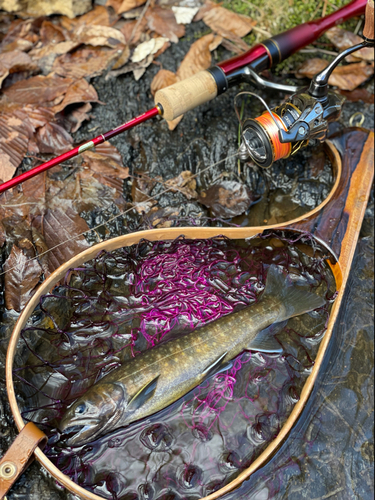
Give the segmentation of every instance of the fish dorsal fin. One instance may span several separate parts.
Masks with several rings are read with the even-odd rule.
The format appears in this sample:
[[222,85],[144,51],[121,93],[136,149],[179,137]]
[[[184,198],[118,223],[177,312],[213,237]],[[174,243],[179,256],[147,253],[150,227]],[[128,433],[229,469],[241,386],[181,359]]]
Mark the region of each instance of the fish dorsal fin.
[[280,314],[277,321],[280,322],[290,318],[296,316],[309,312],[322,307],[326,304],[326,300],[318,295],[309,291],[307,287],[299,287],[294,284],[288,275],[285,277],[281,269],[275,265],[271,265],[268,271],[265,291],[262,296],[262,300],[268,296],[278,297],[283,307],[280,311]]
[[282,347],[279,343],[275,338],[275,335],[282,331],[282,330],[286,325],[288,321],[285,321],[281,323],[274,324],[263,330],[255,337],[250,344],[247,349],[252,350],[268,353],[282,353],[283,351]]
[[128,404],[128,410],[135,411],[145,404],[154,395],[159,377],[159,375],[139,390],[130,400]]
[[202,374],[203,378],[206,379],[212,376],[213,374],[218,373],[225,370],[230,368],[231,363],[225,362],[224,361],[228,353],[229,352],[226,352],[219,357],[204,370]]

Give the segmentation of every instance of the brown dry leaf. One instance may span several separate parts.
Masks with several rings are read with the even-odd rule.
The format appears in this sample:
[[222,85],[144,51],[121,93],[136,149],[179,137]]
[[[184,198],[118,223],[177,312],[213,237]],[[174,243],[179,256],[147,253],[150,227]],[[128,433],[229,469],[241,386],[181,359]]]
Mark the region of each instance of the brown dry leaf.
[[[358,63],[340,66],[335,69],[329,80],[329,84],[333,86],[337,86],[339,89],[351,91],[355,89],[373,75],[374,71],[374,64],[368,64],[365,62]],[[298,78],[304,77],[313,78],[318,73],[328,66],[329,62],[325,60],[317,58],[306,61],[298,70],[296,74]]]
[[245,36],[251,32],[256,23],[256,22],[247,16],[237,14],[224,8],[224,7],[217,6],[214,8],[210,8],[203,16],[203,20],[207,26],[208,26],[215,32],[226,38],[232,39],[232,36],[236,40]]
[[88,121],[91,119],[91,115],[89,113],[92,109],[91,103],[86,103],[81,106],[77,107],[72,110],[70,110],[68,114],[61,117],[59,117],[59,121],[63,126],[69,133],[75,133],[80,127],[84,121]]
[[105,142],[95,147],[95,152],[100,153],[101,155],[112,159],[122,166],[123,166],[123,160],[119,150],[108,141]]
[[136,45],[140,42],[142,37],[147,30],[147,20],[143,17],[139,24],[138,20],[132,21],[127,22],[122,26],[121,31],[124,35],[127,43],[129,44]]
[[13,246],[11,253],[4,266],[5,276],[5,301],[7,309],[13,309],[19,312],[26,304],[32,295],[40,279],[43,270],[37,260],[29,260],[18,246],[14,245]]
[[24,195],[29,201],[36,200],[41,203],[44,203],[46,190],[46,172],[42,172],[36,176],[22,183],[21,188],[22,186],[22,191]]
[[41,42],[45,45],[50,43],[55,44],[62,42],[66,40],[64,33],[61,27],[58,26],[47,20],[44,20],[40,32]]
[[151,84],[151,92],[154,97],[157,91],[167,87],[176,83],[180,80],[179,79],[176,74],[171,71],[162,69],[155,76]]
[[17,50],[0,53],[0,89],[3,82],[8,75],[14,73],[23,72],[27,72],[29,76],[34,73],[40,72],[38,65],[33,62],[28,54]]
[[49,16],[55,14],[61,14],[73,18],[86,12],[91,9],[92,5],[91,0],[13,0],[0,0],[0,9],[6,10],[8,12],[17,12],[21,11],[25,14],[35,17],[44,16]]
[[44,105],[52,101],[66,93],[73,80],[69,78],[63,78],[56,76],[43,76],[39,75],[16,83],[2,92],[11,100],[11,101],[24,104],[29,104]]
[[221,42],[222,38],[214,35],[213,33],[205,36],[193,43],[189,51],[182,62],[177,72],[177,76],[182,80],[186,79],[203,70],[208,69],[211,65],[212,58],[211,53]]
[[126,45],[122,52],[120,56],[116,61],[112,68],[112,70],[116,70],[122,67],[129,61],[130,57],[130,49],[128,45]]
[[90,26],[82,25],[75,31],[74,36],[75,40],[81,43],[86,45],[97,46],[106,46],[112,48],[118,48],[122,45],[126,44],[125,38],[122,32],[114,28],[105,26],[96,25]]
[[351,92],[342,90],[340,92],[341,95],[345,96],[348,101],[355,102],[361,101],[367,104],[374,104],[374,94],[370,93],[367,89],[361,88],[362,89],[357,89]]
[[[338,27],[334,27],[330,29],[325,33],[327,37],[340,52],[348,48],[363,42],[363,39],[357,35],[353,33]],[[362,59],[370,62],[374,60],[374,48],[367,47],[360,50],[351,55],[351,60]]]
[[98,76],[102,74],[107,68],[118,54],[116,49],[110,49],[106,47],[92,47],[91,46],[79,48],[72,53],[68,53],[58,57],[54,62],[52,69],[59,75],[65,77],[70,77],[75,79]]
[[43,19],[39,18],[40,19],[27,19],[23,21],[19,19],[15,19],[11,24],[6,35],[0,45],[0,51],[2,52],[16,50],[29,50],[40,40],[39,34]]
[[190,199],[195,199],[199,196],[196,191],[196,182],[195,178],[192,173],[193,172],[187,171],[183,171],[176,177],[167,181],[165,183],[168,188],[172,188],[172,192],[180,192],[185,195],[187,199],[192,200]]
[[367,64],[366,62],[362,62],[344,66],[340,66],[334,70],[333,74],[329,80],[329,84],[337,87],[342,90],[352,91],[365,82],[374,74],[374,64]]
[[0,222],[0,249],[3,246],[6,241],[6,235],[5,230],[3,226],[1,220]]
[[[89,247],[89,245],[83,236],[77,236],[89,230],[86,222],[76,213],[69,208],[65,211],[60,209],[48,210],[43,219],[42,227],[44,239],[49,250],[47,255],[48,259],[48,267],[50,272],[52,272],[79,253]],[[59,245],[73,238],[75,239],[65,244]]]
[[123,180],[129,177],[129,168],[123,166],[116,161],[107,156],[97,152],[88,151],[82,154],[85,161],[83,165],[88,167],[92,171],[98,174],[105,176],[111,176],[116,177]]
[[195,22],[197,22],[203,20],[204,17],[209,11],[218,7],[218,6],[219,5],[211,0],[206,0],[206,1],[202,7],[201,7],[196,15],[193,20]]
[[122,14],[140,6],[144,5],[146,2],[146,0],[107,0],[106,5],[108,8],[109,6],[113,8],[117,14]]
[[162,37],[157,37],[142,43],[137,46],[133,54],[131,59],[133,63],[139,63],[145,60],[148,56],[156,54],[164,45],[169,39]]
[[111,20],[110,15],[107,8],[100,5],[95,5],[94,9],[90,9],[87,13],[79,17],[73,19],[66,17],[62,17],[60,20],[61,26],[71,32],[77,29],[78,26],[85,25],[91,26],[94,25],[109,26],[112,24]]
[[14,116],[0,114],[0,178],[4,183],[12,178],[17,168],[20,164],[28,149],[29,137],[28,131],[25,127],[23,121]]
[[63,100],[60,104],[50,109],[56,114],[62,111],[68,106],[72,104],[84,103],[99,102],[98,95],[94,87],[90,84],[84,79],[81,79],[71,84],[67,90]]
[[116,198],[122,198],[123,190],[123,180],[129,177],[129,168],[123,168],[121,158],[121,164],[105,155],[95,152],[88,151],[82,154],[84,160],[83,167],[89,170],[91,175],[102,184],[110,187],[116,191]]
[[181,24],[177,24],[175,16],[172,10],[164,8],[158,6],[151,9],[148,9],[145,17],[148,23],[149,28],[153,31],[175,43],[178,43],[179,39],[180,38],[185,35],[185,27]]
[[211,210],[210,211],[215,217],[230,218],[241,215],[249,209],[254,200],[250,189],[245,185],[241,183],[233,181],[224,181],[210,187],[207,191],[203,191],[197,200]]
[[64,128],[59,125],[55,123],[47,123],[42,127],[38,129],[35,136],[38,147],[41,153],[53,153],[54,155],[58,155],[63,153],[70,149],[73,143],[73,139]]
[[52,70],[53,63],[57,57],[65,54],[77,48],[80,44],[79,42],[71,40],[67,40],[56,44],[52,43],[41,47],[35,48],[29,52],[29,54],[34,62],[38,64],[44,75],[48,76]]

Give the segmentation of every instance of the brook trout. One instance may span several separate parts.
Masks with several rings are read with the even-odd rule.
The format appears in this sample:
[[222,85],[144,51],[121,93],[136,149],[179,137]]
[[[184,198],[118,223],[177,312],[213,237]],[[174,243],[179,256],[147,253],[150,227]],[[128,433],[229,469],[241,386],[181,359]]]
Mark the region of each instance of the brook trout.
[[229,363],[234,358],[246,350],[280,351],[280,346],[273,337],[266,333],[269,326],[321,307],[325,304],[325,300],[303,288],[293,285],[291,280],[276,266],[272,265],[269,269],[265,289],[258,303],[206,325],[179,339],[173,340],[147,351],[108,374],[96,383],[81,397],[68,408],[60,424],[60,430],[65,434],[73,434],[67,441],[68,446],[79,446],[95,439],[99,436],[151,415],[165,408],[179,399]]

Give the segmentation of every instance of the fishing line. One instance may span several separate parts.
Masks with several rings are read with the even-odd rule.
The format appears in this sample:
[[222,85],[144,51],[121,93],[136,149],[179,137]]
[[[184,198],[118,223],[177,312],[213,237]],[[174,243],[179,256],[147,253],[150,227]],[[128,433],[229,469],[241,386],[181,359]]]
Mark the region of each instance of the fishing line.
[[[95,232],[100,228],[112,222],[118,218],[125,215],[133,210],[134,210],[134,206],[112,217],[103,223],[99,224],[98,225],[72,237],[39,254],[33,258],[28,259],[26,263],[21,266],[19,265],[14,266],[6,271],[0,272],[0,277],[5,275],[10,272],[18,269],[20,270],[26,266],[31,262],[40,258],[46,255],[56,249],[60,247],[76,240],[82,236],[84,236],[92,231]],[[237,157],[237,153],[232,154],[223,159],[205,168],[191,177],[190,180],[195,178],[214,167],[219,165],[224,162],[232,158]],[[153,197],[148,198],[145,202],[155,200],[159,197],[173,190],[182,191],[176,186],[172,186],[167,189],[159,193]]]

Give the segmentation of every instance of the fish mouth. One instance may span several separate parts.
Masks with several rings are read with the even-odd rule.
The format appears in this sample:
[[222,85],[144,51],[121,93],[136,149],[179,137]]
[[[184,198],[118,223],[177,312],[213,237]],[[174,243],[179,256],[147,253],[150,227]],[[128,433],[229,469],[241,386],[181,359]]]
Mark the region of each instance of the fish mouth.
[[72,425],[68,427],[64,430],[63,434],[67,437],[66,442],[68,446],[79,446],[93,440],[100,431],[100,427],[94,424],[90,424],[88,425]]

